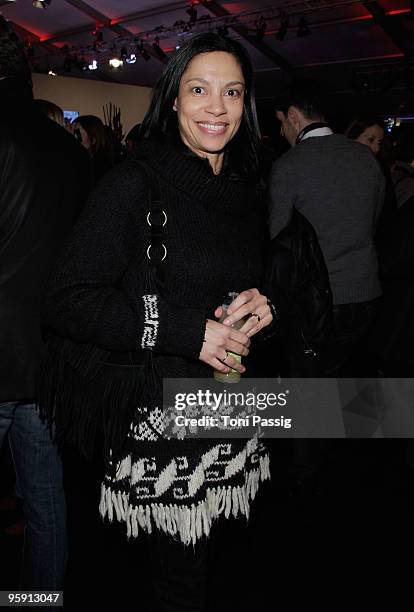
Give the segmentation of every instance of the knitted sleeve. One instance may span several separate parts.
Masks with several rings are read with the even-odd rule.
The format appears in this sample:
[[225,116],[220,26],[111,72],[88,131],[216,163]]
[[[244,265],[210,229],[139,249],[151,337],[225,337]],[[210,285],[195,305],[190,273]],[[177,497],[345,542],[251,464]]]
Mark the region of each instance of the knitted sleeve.
[[145,217],[148,197],[145,192],[146,180],[137,165],[125,161],[108,174],[96,187],[82,216],[64,249],[52,280],[45,306],[44,325],[56,334],[79,343],[89,343],[109,351],[131,351],[143,349],[198,359],[203,340],[206,321],[205,313],[181,305],[167,302],[159,294],[145,292],[143,281],[147,268],[144,245],[139,225]]

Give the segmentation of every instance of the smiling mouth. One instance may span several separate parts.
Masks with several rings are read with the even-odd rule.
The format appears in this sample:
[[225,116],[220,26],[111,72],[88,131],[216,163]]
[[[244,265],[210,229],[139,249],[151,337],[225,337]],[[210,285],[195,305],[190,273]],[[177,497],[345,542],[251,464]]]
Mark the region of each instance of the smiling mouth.
[[198,126],[205,131],[212,133],[220,134],[224,133],[229,124],[225,123],[217,123],[201,122],[197,122]]

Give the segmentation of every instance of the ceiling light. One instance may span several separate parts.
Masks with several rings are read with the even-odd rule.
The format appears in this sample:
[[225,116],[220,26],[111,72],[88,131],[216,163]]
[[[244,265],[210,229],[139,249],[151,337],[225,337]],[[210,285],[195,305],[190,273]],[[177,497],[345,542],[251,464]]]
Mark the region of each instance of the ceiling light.
[[32,5],[34,8],[45,9],[50,5],[52,0],[32,0]]
[[123,64],[123,60],[119,58],[115,57],[114,57],[109,60],[109,65],[111,69],[118,70],[122,68]]
[[50,76],[56,77],[57,75],[58,74],[51,69],[49,69],[48,74]]
[[276,40],[281,41],[283,41],[287,33],[289,26],[289,20],[286,14],[287,13],[281,13],[280,18],[280,25],[278,30],[276,34],[275,35]]
[[262,16],[257,20],[255,22],[255,27],[256,29],[255,38],[257,42],[262,42],[266,32],[267,28],[267,23],[263,16]]
[[153,44],[152,46],[155,52],[161,60],[165,60],[168,56],[167,55],[163,50],[160,45],[160,42],[158,37],[157,36],[154,40]]
[[144,45],[143,41],[141,41],[139,46],[138,47],[138,51],[141,56],[145,61],[149,61],[151,58],[151,57],[144,47]]
[[311,34],[311,32],[309,28],[308,23],[305,17],[303,17],[299,20],[298,27],[297,36],[299,37],[303,37]]
[[136,55],[132,53],[126,57],[126,63],[131,64],[132,64],[136,63],[137,57],[136,59]]
[[186,12],[189,16],[190,18],[189,22],[191,23],[189,24],[195,24],[197,20],[197,16],[198,16],[197,10],[193,4],[192,4],[190,8],[186,10]]
[[63,70],[66,72],[71,72],[72,66],[73,68],[73,59],[70,55],[66,55],[63,64]]
[[217,31],[219,35],[225,37],[229,35],[229,28],[225,25],[218,27],[218,29]]
[[97,60],[94,59],[88,66],[88,69],[92,71],[95,70],[97,70],[98,66],[97,64]]

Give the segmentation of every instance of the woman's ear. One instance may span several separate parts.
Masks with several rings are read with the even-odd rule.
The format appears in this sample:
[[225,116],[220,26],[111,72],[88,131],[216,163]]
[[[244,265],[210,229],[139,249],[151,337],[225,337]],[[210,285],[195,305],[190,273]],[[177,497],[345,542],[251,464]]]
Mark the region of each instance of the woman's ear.
[[175,98],[173,106],[173,110],[176,111],[177,111],[177,98]]

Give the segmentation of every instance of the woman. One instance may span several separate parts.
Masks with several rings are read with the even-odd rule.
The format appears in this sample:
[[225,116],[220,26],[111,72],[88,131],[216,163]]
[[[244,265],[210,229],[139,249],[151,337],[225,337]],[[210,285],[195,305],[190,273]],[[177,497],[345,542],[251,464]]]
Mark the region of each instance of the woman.
[[383,122],[379,119],[372,117],[360,117],[352,121],[345,132],[346,136],[355,141],[368,146],[377,158],[380,154],[384,140],[385,132]]
[[[203,610],[205,595],[205,568],[209,530],[219,515],[248,515],[250,503],[261,481],[269,478],[269,459],[263,444],[254,440],[166,440],[162,438],[162,378],[211,378],[214,370],[246,372],[243,364],[229,353],[247,356],[252,337],[272,323],[271,306],[257,288],[262,280],[263,219],[257,196],[259,176],[258,162],[259,132],[253,94],[251,64],[242,46],[233,41],[211,33],[196,35],[174,54],[155,88],[154,96],[142,127],[143,140],[138,151],[112,171],[98,186],[66,250],[54,280],[47,307],[47,325],[53,333],[45,374],[47,385],[42,402],[52,407],[56,398],[56,427],[69,430],[82,446],[89,449],[96,419],[105,411],[104,436],[109,455],[108,468],[102,489],[100,514],[126,522],[128,535],[136,536],[142,531],[152,534],[150,541],[159,595],[167,609]],[[239,292],[223,323],[218,323],[223,295],[229,291]],[[118,378],[111,380],[108,366],[101,378],[101,364],[118,363]],[[94,380],[94,391],[79,381],[80,372]],[[232,325],[246,317],[244,325],[238,331]],[[165,576],[160,576],[159,557],[163,558]],[[193,543],[194,550],[181,546]]]
[[72,125],[73,133],[89,153],[92,163],[93,179],[95,183],[103,177],[111,168],[114,164],[114,150],[111,131],[108,127],[104,125],[100,118],[92,115],[85,115],[77,117]]
[[38,109],[41,112],[45,115],[50,119],[54,121],[63,127],[65,126],[64,118],[64,114],[62,109],[54,103],[47,100],[39,99],[34,100],[34,104]]

